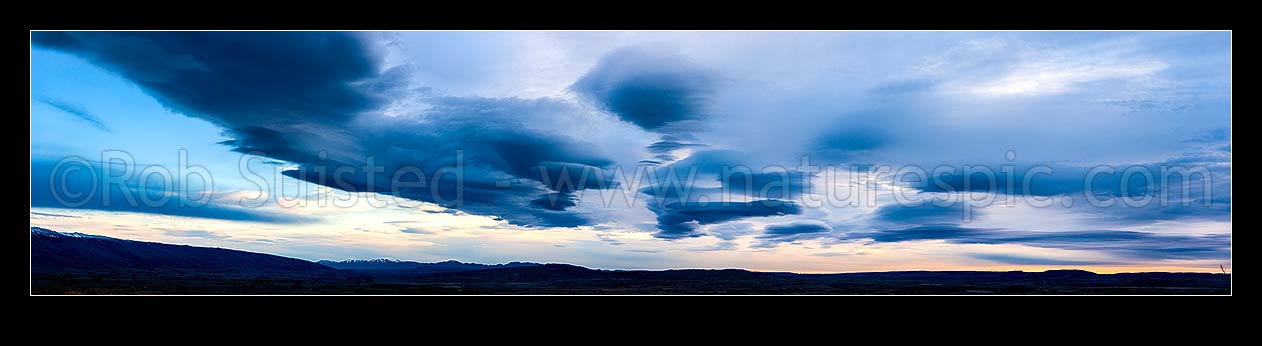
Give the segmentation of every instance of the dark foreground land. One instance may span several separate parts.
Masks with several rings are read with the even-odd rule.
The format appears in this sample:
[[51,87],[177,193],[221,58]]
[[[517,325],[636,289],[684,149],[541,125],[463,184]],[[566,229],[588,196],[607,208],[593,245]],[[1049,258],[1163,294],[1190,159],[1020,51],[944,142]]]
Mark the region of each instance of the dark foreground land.
[[36,228],[32,229],[32,259],[31,288],[33,294],[1230,294],[1230,275],[1206,273],[1149,273],[1099,274],[1078,270],[1035,272],[916,271],[833,274],[801,274],[719,270],[616,271],[591,269],[565,264],[512,263],[503,265],[481,265],[450,261],[435,263],[351,261],[318,263],[277,256],[240,251],[132,241],[55,232]]
[[897,272],[809,275],[784,273],[767,273],[733,270],[601,271],[566,265],[550,264],[529,268],[514,268],[469,272],[413,275],[352,272],[330,275],[195,273],[168,270],[86,271],[32,272],[32,293],[37,294],[1229,294],[1229,275],[1182,273],[1097,274],[1081,271],[1015,272]]

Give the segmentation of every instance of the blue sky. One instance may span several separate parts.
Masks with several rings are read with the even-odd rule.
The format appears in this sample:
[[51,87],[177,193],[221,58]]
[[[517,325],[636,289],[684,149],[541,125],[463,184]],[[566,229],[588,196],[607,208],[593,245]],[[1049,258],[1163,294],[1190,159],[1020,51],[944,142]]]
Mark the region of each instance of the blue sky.
[[[32,32],[31,59],[32,225],[135,239],[263,251],[313,260],[380,257],[419,260],[564,262],[603,268],[646,269],[696,267],[821,272],[923,269],[1035,270],[1070,266],[1100,271],[1209,270],[1231,264],[1231,34],[1218,32],[523,32]],[[160,173],[128,180],[70,207],[56,189],[109,188],[105,177],[130,168]],[[425,175],[426,186],[386,186],[392,176],[415,169]],[[134,193],[170,198],[160,205],[114,204]],[[66,175],[56,163],[78,157],[89,169]],[[981,167],[1000,182],[1012,178],[1017,188],[991,187]],[[1190,168],[1200,175],[1161,176],[1162,168]],[[187,176],[180,155],[209,174]],[[349,169],[338,181],[317,179],[339,167]],[[436,174],[459,163],[460,174]],[[882,166],[897,174],[873,175]]]

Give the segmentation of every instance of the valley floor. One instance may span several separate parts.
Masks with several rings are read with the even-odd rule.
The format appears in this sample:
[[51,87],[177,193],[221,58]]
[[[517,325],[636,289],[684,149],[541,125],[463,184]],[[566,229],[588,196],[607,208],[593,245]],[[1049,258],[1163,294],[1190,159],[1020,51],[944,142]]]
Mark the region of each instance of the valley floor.
[[465,272],[416,275],[350,271],[334,274],[251,273],[244,274],[149,270],[107,271],[61,271],[32,273],[32,294],[179,294],[246,295],[269,294],[393,295],[436,294],[541,294],[599,295],[620,294],[790,294],[943,294],[947,295],[970,294],[1230,294],[1230,274],[1182,273],[1097,274],[1081,271],[1017,272],[908,272],[829,274],[764,273],[735,270],[605,271],[563,265],[544,265],[530,268],[511,268]]

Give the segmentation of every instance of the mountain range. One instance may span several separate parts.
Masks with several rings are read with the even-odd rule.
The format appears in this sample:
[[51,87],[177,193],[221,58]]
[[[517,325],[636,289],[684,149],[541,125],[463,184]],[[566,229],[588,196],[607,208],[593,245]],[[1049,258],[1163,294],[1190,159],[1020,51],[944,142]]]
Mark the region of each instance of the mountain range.
[[33,294],[1230,294],[1231,274],[1197,273],[1138,273],[1098,274],[1081,270],[1053,270],[1040,272],[920,271],[825,274],[804,274],[727,269],[633,270],[601,270],[566,264],[514,262],[494,265],[448,261],[429,263],[385,259],[312,262],[294,258],[236,250],[127,240],[79,233],[63,233],[37,227],[31,227],[31,289]]
[[488,269],[538,266],[538,263],[514,262],[493,265],[461,262],[454,260],[430,263],[426,263],[411,261],[404,261],[381,258],[383,259],[360,260],[354,259],[341,261],[321,260],[315,263],[340,270],[415,273],[437,273],[482,270]]

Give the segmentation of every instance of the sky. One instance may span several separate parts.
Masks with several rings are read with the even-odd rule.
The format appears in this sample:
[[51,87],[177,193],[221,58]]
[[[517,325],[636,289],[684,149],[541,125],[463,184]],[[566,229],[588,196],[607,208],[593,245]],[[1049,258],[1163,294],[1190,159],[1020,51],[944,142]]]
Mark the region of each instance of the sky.
[[239,249],[313,260],[369,259],[556,262],[611,269],[730,268],[811,273],[904,270],[1037,270],[1075,268],[1104,272],[1231,270],[1231,32],[789,32],[727,31],[87,32],[31,32],[31,226],[137,240]]

